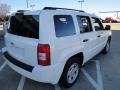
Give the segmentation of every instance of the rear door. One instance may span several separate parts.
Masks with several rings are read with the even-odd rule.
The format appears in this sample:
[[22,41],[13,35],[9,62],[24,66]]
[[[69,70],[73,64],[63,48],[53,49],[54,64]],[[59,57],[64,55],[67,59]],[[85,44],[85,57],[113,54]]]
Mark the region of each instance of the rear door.
[[90,18],[89,16],[82,16],[78,15],[77,18],[79,25],[80,33],[79,37],[80,35],[80,40],[83,47],[84,54],[85,62],[91,58],[97,53],[95,52],[96,50],[95,51],[96,47],[95,49],[97,42],[96,44],[97,38],[96,39],[97,35],[93,30]]
[[10,25],[8,31],[8,32],[5,37],[6,44],[7,50],[7,51],[11,56],[19,61],[29,65],[35,66],[37,63],[37,48],[39,36],[39,15],[30,15],[16,14],[16,15],[11,17],[10,21]]

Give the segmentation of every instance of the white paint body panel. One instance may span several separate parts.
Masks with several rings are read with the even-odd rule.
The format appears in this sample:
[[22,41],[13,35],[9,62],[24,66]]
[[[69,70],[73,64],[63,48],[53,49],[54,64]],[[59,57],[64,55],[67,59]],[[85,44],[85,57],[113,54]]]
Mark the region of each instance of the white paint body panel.
[[[5,37],[6,45],[6,51],[10,53],[11,56],[23,63],[30,65],[34,67],[33,71],[31,72],[26,71],[16,66],[8,61],[7,62],[9,66],[17,72],[27,77],[40,82],[55,84],[58,83],[58,82],[63,71],[65,65],[68,59],[78,53],[82,52],[84,56],[84,60],[83,64],[100,52],[105,46],[109,35],[112,32],[110,31],[106,31],[96,32],[93,27],[93,32],[84,34],[80,34],[80,33],[77,20],[76,15],[85,15],[90,17],[94,15],[92,15],[85,13],[76,11],[64,10],[43,10],[41,11],[27,12],[24,14],[32,14],[39,15],[39,24],[40,28],[39,33],[39,38],[41,39],[35,39],[27,38],[19,36],[12,35],[7,33]],[[53,17],[55,15],[71,15],[73,18],[74,23],[76,31],[76,33],[75,35],[57,38],[55,34],[54,20]],[[49,44],[50,46],[51,61],[51,65],[49,66],[42,66],[38,65],[37,56],[37,47],[38,43],[43,44]],[[97,39],[97,35],[101,33],[102,34],[103,34],[102,38]],[[89,41],[83,43],[83,40],[89,38]],[[13,45],[11,44],[14,43]]]

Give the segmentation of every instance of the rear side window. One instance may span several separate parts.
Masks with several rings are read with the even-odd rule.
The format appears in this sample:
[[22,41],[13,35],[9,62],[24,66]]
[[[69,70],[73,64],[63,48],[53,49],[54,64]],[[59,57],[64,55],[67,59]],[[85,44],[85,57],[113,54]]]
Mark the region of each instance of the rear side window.
[[20,36],[32,38],[38,39],[39,37],[39,16],[37,15],[14,15],[16,16],[12,16],[10,20],[10,27],[8,29],[8,33],[9,33]]
[[56,37],[61,37],[73,35],[75,34],[75,26],[74,25],[72,16],[68,15],[55,15],[54,17],[54,21],[55,27]]
[[93,31],[92,28],[91,21],[90,23],[90,18],[87,16],[79,16],[78,14],[77,19],[79,24],[80,32],[81,33],[85,33]]
[[99,31],[104,29],[104,28],[101,22],[98,18],[94,18],[93,16],[92,21],[93,21],[93,25],[96,31]]

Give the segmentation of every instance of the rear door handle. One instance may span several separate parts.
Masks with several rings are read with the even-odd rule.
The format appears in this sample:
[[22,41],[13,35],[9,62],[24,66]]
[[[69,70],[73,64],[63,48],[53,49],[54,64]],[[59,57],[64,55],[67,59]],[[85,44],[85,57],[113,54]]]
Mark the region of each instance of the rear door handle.
[[85,39],[85,40],[82,41],[85,42],[89,41],[89,39]]

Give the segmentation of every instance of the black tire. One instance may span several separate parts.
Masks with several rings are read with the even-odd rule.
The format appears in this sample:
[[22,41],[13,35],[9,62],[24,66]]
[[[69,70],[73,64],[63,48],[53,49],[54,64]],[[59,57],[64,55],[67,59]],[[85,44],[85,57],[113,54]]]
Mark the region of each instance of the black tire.
[[108,40],[105,47],[102,52],[103,54],[107,54],[110,50],[110,40]]
[[[80,60],[78,58],[73,58],[71,59],[67,62],[63,71],[61,78],[60,77],[59,84],[60,84],[60,86],[65,87],[65,88],[69,88],[72,86],[76,83],[77,80],[80,72],[80,68],[81,68],[82,64],[80,63]],[[74,71],[76,67],[76,71]],[[72,75],[75,75],[72,77]],[[74,72],[73,74],[72,72]],[[70,80],[71,77],[71,80]],[[74,66],[75,65],[75,66]],[[78,70],[77,70],[78,69]],[[71,73],[72,73],[72,74]],[[72,80],[73,79],[73,80]]]

